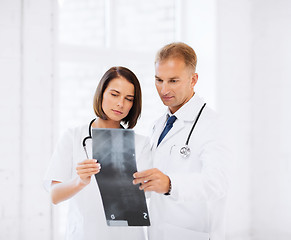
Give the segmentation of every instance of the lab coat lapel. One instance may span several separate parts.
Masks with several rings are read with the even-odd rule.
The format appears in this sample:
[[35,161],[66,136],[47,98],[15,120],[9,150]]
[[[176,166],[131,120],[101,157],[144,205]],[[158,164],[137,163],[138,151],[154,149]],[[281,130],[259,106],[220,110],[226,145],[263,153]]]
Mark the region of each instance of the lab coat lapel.
[[153,128],[153,133],[151,139],[151,149],[153,150],[157,148],[157,145],[159,137],[162,132],[165,125],[165,123],[167,119],[167,115],[165,113],[163,116],[159,118]]
[[161,142],[160,145],[164,144],[173,136],[177,133],[183,128],[184,128],[184,121],[179,120],[181,121],[178,120],[178,119],[174,122],[173,126]]

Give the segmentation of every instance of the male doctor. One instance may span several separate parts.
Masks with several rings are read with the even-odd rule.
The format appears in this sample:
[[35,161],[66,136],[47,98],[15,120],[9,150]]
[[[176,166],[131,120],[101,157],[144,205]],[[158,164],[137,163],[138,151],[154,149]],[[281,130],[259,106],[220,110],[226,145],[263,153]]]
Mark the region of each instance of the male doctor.
[[[152,191],[150,202],[150,210],[151,226],[149,230],[149,240],[224,240],[224,216],[227,190],[228,186],[226,166],[229,158],[227,149],[223,141],[223,131],[217,114],[207,106],[194,90],[198,77],[196,70],[197,57],[193,49],[184,43],[173,43],[165,46],[157,53],[155,64],[155,85],[163,104],[168,107],[166,113],[157,120],[154,126],[151,139],[154,168],[140,172],[134,174],[134,184],[141,184],[140,189],[146,191]],[[192,133],[190,131],[195,124]]]

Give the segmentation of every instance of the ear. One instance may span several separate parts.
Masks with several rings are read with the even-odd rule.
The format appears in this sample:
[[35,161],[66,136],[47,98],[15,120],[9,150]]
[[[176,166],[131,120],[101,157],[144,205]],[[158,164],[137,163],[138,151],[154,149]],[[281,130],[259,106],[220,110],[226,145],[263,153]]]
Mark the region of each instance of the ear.
[[198,75],[199,74],[196,73],[192,74],[191,83],[191,87],[192,85],[193,89],[196,84],[198,80]]

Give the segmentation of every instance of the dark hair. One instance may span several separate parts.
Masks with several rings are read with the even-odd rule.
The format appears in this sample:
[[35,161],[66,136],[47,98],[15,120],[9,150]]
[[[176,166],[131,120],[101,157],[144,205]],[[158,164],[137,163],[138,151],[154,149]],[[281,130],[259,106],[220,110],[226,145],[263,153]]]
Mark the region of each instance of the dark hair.
[[140,116],[141,112],[142,99],[141,90],[140,84],[135,74],[130,70],[124,67],[118,66],[117,67],[113,67],[108,70],[103,76],[100,81],[95,92],[93,100],[93,108],[96,115],[102,119],[107,120],[107,117],[102,108],[103,94],[108,85],[110,81],[116,78],[122,77],[126,79],[126,80],[134,85],[134,98],[132,107],[129,112],[127,116],[121,121],[129,127],[127,128],[132,128],[136,125],[137,121]]
[[188,45],[184,43],[180,42],[175,42],[173,43],[167,44],[167,45],[160,49],[156,55],[155,61],[155,65],[158,62],[162,62],[163,60],[167,60],[171,58],[179,58],[183,60],[184,60],[186,66],[193,70],[195,73],[196,69],[197,61],[197,57],[195,51]]

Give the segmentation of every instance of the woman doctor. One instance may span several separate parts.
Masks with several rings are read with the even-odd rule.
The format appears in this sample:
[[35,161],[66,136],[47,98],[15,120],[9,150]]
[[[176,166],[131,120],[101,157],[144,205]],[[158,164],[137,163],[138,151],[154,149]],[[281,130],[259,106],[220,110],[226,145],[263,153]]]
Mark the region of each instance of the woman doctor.
[[[51,162],[46,175],[45,184],[50,191],[51,199],[52,203],[57,204],[68,199],[70,202],[68,216],[67,239],[84,239],[88,240],[93,239],[117,239],[121,238],[130,240],[145,239],[144,234],[144,229],[141,227],[108,227],[106,223],[101,197],[97,183],[92,177],[102,171],[102,167],[96,159],[88,159],[87,155],[92,156],[91,138],[86,140],[85,151],[81,142],[88,136],[88,129],[95,128],[123,128],[121,124],[126,125],[130,128],[134,128],[141,112],[141,91],[139,82],[135,74],[128,69],[123,67],[112,67],[104,74],[97,87],[94,98],[93,107],[97,118],[89,124],[70,129],[66,131],[59,141],[52,157]],[[150,168],[150,153],[149,144],[146,138],[136,134],[135,139],[137,162],[137,166],[140,170]]]

